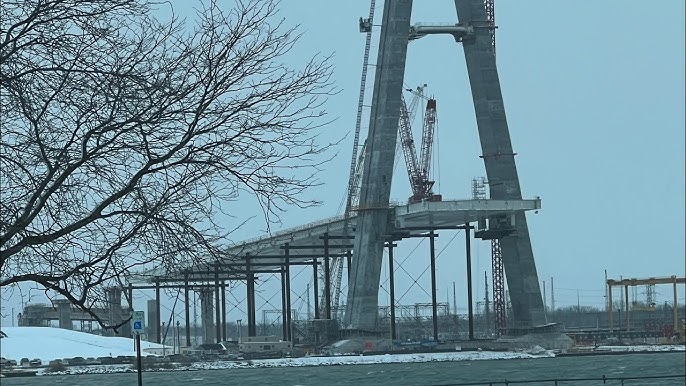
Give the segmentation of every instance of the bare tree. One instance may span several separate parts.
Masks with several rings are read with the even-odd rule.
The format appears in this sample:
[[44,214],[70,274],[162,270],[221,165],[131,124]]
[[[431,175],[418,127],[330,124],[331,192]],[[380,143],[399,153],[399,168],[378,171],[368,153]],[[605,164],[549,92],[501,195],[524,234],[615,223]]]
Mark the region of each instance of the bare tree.
[[331,65],[327,57],[315,56],[298,68],[289,67],[284,57],[298,40],[298,30],[284,26],[274,1],[245,0],[226,12],[213,2],[202,4],[192,24],[177,18],[169,4],[138,0],[4,0],[1,10],[0,53],[1,142],[0,147],[0,286],[7,288],[28,281],[67,298],[94,317],[93,308],[105,302],[104,287],[123,283],[130,273],[147,267],[165,270],[221,257],[222,247],[226,245],[227,225],[215,222],[217,214],[231,215],[227,203],[246,193],[258,200],[268,224],[288,205],[307,206],[315,203],[301,198],[304,190],[316,184],[316,173],[328,144],[319,144],[317,134],[326,122],[322,105],[333,90],[330,80]]

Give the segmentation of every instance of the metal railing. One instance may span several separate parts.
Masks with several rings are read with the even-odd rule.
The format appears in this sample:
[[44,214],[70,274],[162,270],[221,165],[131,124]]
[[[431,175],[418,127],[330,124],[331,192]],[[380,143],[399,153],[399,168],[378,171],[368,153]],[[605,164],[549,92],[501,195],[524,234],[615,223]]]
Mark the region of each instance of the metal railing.
[[[632,384],[632,381],[639,381],[644,380],[648,381],[667,380],[671,379],[676,381],[681,380],[686,380],[686,375],[681,374],[677,375],[664,375],[620,377],[610,377],[603,375],[599,377],[567,378],[530,379],[528,380],[510,380],[479,382],[456,383],[436,384],[431,384],[434,386],[465,386],[504,385],[535,384],[557,385],[570,384],[567,382],[587,382],[602,381],[603,384],[616,385]],[[650,384],[663,384],[659,383],[650,382]]]

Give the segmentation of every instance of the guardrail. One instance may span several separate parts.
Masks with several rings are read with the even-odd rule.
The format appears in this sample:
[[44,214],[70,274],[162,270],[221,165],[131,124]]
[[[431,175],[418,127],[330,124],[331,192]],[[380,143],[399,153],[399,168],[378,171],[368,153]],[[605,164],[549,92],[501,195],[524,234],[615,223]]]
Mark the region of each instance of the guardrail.
[[[673,379],[674,380],[686,380],[686,375],[681,374],[677,375],[666,375],[644,376],[622,377],[608,377],[604,375],[600,377],[568,378],[555,378],[541,379],[519,380],[509,380],[482,382],[455,383],[441,384],[433,384],[433,386],[466,386],[505,385],[532,384],[543,383],[549,385],[557,385],[563,382],[589,382],[600,381],[604,384],[617,385],[615,384],[625,385],[625,382],[630,381],[648,380],[652,381]],[[651,383],[652,384],[659,384],[657,383]]]

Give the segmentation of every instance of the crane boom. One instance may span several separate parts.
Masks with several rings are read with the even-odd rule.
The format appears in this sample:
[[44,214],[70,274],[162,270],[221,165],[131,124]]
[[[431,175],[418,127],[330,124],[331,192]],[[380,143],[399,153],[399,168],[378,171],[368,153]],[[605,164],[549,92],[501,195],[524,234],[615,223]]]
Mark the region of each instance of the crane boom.
[[422,134],[422,146],[420,156],[420,167],[422,192],[425,198],[429,198],[433,184],[429,179],[431,163],[432,146],[433,146],[436,118],[436,100],[432,98],[427,101]]
[[408,108],[403,96],[402,98],[400,116],[398,126],[402,148],[405,160],[411,187],[414,195],[416,193],[416,181],[418,181],[420,174],[417,155],[412,134]]

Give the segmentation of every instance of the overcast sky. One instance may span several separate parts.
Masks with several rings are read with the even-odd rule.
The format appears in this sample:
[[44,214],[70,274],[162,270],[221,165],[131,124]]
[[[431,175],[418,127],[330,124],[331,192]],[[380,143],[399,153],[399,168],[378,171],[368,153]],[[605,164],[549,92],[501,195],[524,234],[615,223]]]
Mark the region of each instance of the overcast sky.
[[[582,303],[602,307],[604,269],[610,278],[684,275],[684,162],[684,70],[684,0],[662,0],[648,3],[636,0],[524,0],[496,2],[497,60],[505,106],[524,198],[542,197],[543,210],[527,216],[540,281],[554,277],[556,307],[577,304],[577,289]],[[333,141],[347,135],[338,148],[338,155],[321,176],[323,185],[308,193],[325,201],[321,207],[288,211],[283,217],[284,228],[340,214],[347,184],[365,36],[358,31],[358,17],[368,15],[369,0],[325,1],[283,0],[281,14],[288,24],[300,24],[304,35],[288,59],[294,67],[304,58],[319,53],[334,54],[334,79],[341,92],[330,99],[326,109],[337,120],[327,127],[322,138]],[[430,36],[410,43],[405,81],[409,88],[425,82],[438,104],[435,175],[437,192],[448,198],[469,198],[471,178],[485,175],[462,48],[450,36]],[[416,280],[429,290],[428,241],[409,240],[401,243],[395,261],[406,261],[396,274],[397,294],[406,293],[399,303],[429,302],[429,295],[412,283]],[[457,281],[458,307],[464,308],[464,235],[445,231],[437,241],[439,298],[452,303],[452,282]],[[452,0],[415,1],[412,20],[416,22],[455,23],[456,17]],[[475,297],[483,297],[484,271],[490,276],[490,243],[473,242]],[[406,200],[410,192],[402,158],[394,176],[392,199]],[[258,216],[235,234],[236,241],[261,235],[264,226]],[[247,197],[234,204],[237,216],[249,217],[256,214]],[[293,300],[302,306],[307,280],[295,279]],[[192,1],[172,0],[176,12],[192,17]],[[658,302],[671,300],[670,286],[657,287]],[[142,309],[153,292],[137,294],[136,308]],[[235,306],[229,307],[231,320],[246,318]],[[265,285],[261,296],[269,298],[279,285]],[[230,299],[243,300],[245,291],[240,284]],[[378,0],[375,24],[380,24],[383,1]],[[373,72],[368,77],[367,101],[371,100]],[[381,290],[380,303],[387,304],[385,292]],[[258,308],[273,308],[258,299]],[[363,138],[368,124],[367,114],[363,121]],[[278,304],[281,296],[276,292],[271,302]],[[376,61],[376,40],[370,62]],[[637,289],[639,300],[643,298],[644,288]],[[681,285],[679,299],[684,302],[684,291]],[[228,7],[233,2],[219,0]]]

